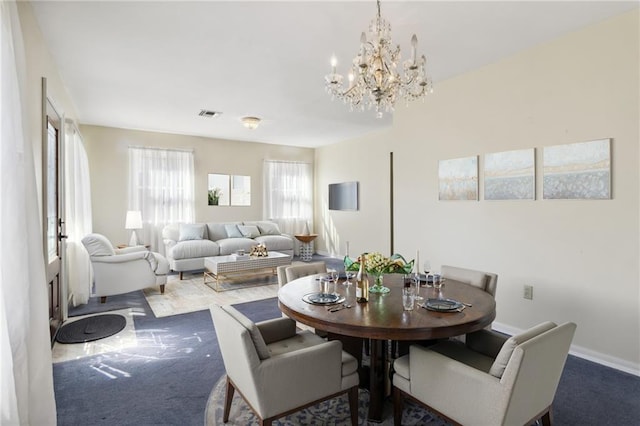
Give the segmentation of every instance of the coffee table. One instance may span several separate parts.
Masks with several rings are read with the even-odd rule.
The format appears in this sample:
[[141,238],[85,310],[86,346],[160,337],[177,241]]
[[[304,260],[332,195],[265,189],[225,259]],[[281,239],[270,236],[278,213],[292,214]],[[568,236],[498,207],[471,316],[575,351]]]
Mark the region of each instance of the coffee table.
[[212,288],[216,291],[222,291],[219,286],[220,279],[226,277],[245,274],[249,272],[254,272],[266,269],[272,269],[272,272],[275,276],[277,267],[291,264],[291,256],[280,252],[270,251],[267,257],[249,257],[245,259],[237,259],[234,255],[208,257],[204,259],[204,284],[208,283],[208,278],[215,284]]

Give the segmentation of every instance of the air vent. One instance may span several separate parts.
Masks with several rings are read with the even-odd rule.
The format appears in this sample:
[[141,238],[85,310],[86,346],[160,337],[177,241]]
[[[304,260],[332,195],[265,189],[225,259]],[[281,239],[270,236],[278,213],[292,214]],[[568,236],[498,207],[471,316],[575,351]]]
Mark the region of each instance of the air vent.
[[221,112],[212,111],[210,110],[206,110],[202,109],[201,111],[200,109],[199,116],[200,116],[208,118],[213,118],[218,116],[222,114]]

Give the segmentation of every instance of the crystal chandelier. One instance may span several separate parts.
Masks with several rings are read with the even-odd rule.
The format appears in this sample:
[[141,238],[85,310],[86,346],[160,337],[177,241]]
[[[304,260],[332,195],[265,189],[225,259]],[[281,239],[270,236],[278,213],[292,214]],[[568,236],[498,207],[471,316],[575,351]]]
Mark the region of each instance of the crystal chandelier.
[[360,42],[360,51],[354,59],[348,77],[349,84],[346,89],[343,85],[343,76],[336,73],[337,60],[335,54],[331,59],[332,72],[325,77],[327,91],[335,98],[341,99],[350,106],[351,110],[375,107],[377,116],[382,117],[383,112],[393,112],[397,98],[404,98],[407,102],[422,98],[433,91],[431,79],[426,75],[426,59],[423,54],[420,58],[416,58],[417,38],[415,34],[411,37],[411,58],[402,64],[403,76],[397,70],[400,59],[400,48],[398,44],[394,46],[391,37],[391,25],[381,17],[380,8],[380,0],[377,0],[377,16],[371,22],[369,28],[369,39],[362,31]]

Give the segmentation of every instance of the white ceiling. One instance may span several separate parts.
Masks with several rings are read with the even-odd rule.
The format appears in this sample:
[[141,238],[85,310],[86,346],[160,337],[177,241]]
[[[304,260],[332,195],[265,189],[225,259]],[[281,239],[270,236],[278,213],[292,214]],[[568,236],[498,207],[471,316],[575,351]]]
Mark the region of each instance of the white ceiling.
[[[329,71],[329,59],[334,52],[339,60],[338,71],[346,74],[346,65],[357,53],[360,33],[367,28],[376,11],[375,1],[281,1],[117,2],[111,1],[31,2],[39,25],[76,109],[80,123],[228,139],[311,147],[324,145],[359,136],[392,125],[390,114],[378,120],[373,112],[350,112],[347,106],[331,99],[324,89],[324,77]],[[436,91],[439,82],[499,60],[514,53],[639,6],[638,2],[512,1],[417,1],[407,2],[382,0],[382,16],[391,23],[393,40],[407,53],[411,34],[416,32],[419,42],[418,51],[426,54]],[[257,130],[247,130],[238,120],[245,115],[259,116],[265,120]],[[222,111],[221,117],[211,119],[198,116],[200,109]]]

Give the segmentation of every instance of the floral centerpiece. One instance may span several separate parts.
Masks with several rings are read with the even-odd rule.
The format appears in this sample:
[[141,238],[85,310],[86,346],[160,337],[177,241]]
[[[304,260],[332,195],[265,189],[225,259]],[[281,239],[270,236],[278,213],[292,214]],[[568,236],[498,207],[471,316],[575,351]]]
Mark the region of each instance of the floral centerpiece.
[[[366,272],[374,277],[374,285],[370,288],[370,292],[375,293],[386,293],[390,291],[389,288],[383,286],[383,275],[395,273],[402,274],[410,274],[413,269],[414,264],[414,260],[407,262],[403,256],[397,253],[387,257],[378,252],[365,253],[366,257]],[[360,257],[355,261],[346,256],[344,257],[345,271],[358,271],[360,266]]]

